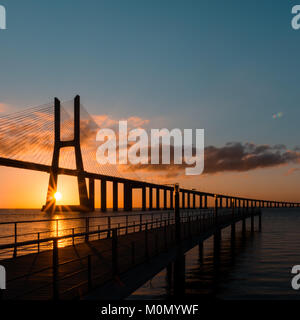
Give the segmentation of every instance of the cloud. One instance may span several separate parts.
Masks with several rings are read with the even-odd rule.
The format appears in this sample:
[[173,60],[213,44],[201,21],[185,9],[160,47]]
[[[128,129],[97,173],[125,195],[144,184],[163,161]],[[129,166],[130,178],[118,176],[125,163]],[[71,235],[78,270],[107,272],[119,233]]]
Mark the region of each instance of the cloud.
[[[205,148],[204,155],[204,170],[203,174],[216,174],[226,172],[246,172],[261,168],[270,168],[295,163],[293,164],[300,163],[300,152],[293,150],[288,150],[285,145],[276,145],[272,146],[268,145],[257,145],[253,143],[230,142],[221,147],[209,146]],[[172,155],[174,152],[174,147],[171,147],[171,165],[153,165],[149,164],[145,165],[129,165],[122,170],[138,170],[143,172],[160,171],[164,176],[171,177],[176,177],[184,174],[184,169],[190,166],[183,164],[172,164]]]
[[285,176],[288,176],[294,174],[295,172],[300,171],[300,168],[290,168],[285,174]]
[[6,111],[7,109],[7,105],[5,103],[1,103],[0,101],[0,113]]

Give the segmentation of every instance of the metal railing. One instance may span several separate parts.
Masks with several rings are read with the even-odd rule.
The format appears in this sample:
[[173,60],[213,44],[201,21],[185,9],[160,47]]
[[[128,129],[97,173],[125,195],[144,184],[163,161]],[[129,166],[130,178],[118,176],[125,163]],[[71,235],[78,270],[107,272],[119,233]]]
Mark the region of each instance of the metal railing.
[[[2,298],[15,299],[35,297],[39,291],[46,295],[48,299],[71,298],[80,295],[79,292],[87,292],[93,288],[111,279],[118,281],[118,275],[136,265],[144,262],[175,245],[175,218],[173,213],[165,217],[161,215],[156,219],[152,218],[139,224],[129,223],[104,229],[90,230],[54,237],[42,238],[26,241],[0,245],[0,251],[10,249],[17,251],[33,245],[38,253],[41,245],[46,243],[51,246],[52,254],[52,261],[51,265],[11,278],[7,280],[7,287],[18,287],[18,282],[26,283],[30,278],[45,275],[45,280],[27,290],[19,291],[14,295],[7,295]],[[232,209],[220,209],[216,217],[214,209],[205,209],[203,210],[185,210],[180,213],[181,238],[186,239],[225,223],[231,223],[258,213],[256,209],[249,210],[243,209],[236,210],[233,216]],[[69,239],[74,244],[101,239],[107,242],[108,248],[95,253],[78,258],[65,261],[59,261],[60,242]],[[21,288],[27,288],[23,284]]]

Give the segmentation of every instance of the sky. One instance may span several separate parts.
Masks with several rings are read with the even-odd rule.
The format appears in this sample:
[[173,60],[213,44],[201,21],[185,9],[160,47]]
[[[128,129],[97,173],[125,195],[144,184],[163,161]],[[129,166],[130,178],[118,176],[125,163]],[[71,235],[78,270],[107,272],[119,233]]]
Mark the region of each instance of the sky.
[[[291,29],[292,7],[298,1],[276,0],[228,0],[224,1],[202,0],[194,1],[102,0],[74,1],[0,0],[7,10],[7,30],[0,30],[0,115],[49,102],[56,96],[63,100],[68,100],[79,93],[86,109],[93,115],[106,115],[113,119],[136,117],[146,120],[155,127],[205,129],[205,145],[220,148],[230,142],[272,146],[281,144],[292,150],[299,145],[300,92],[298,88],[298,79],[300,43],[300,31]],[[300,201],[297,191],[300,187],[297,163],[280,163],[269,167],[232,172],[219,172],[183,180],[184,185],[212,191],[279,200]],[[22,170],[0,168],[0,206],[15,206],[10,196],[14,191],[21,192],[28,183],[28,173],[24,174]],[[45,199],[35,198],[26,190],[26,206],[39,205]],[[32,173],[37,185],[47,185],[47,177],[37,177]],[[14,183],[4,183],[9,175],[15,177]],[[18,206],[22,206],[25,196],[21,196]]]

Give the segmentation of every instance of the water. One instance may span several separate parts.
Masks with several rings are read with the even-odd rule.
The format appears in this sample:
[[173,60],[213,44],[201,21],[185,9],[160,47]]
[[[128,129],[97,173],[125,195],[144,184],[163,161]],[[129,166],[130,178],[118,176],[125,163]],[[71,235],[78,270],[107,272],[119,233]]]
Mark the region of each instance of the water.
[[[58,236],[58,237],[70,235],[78,233],[86,232],[86,217],[89,217],[88,226],[88,231],[103,231],[99,234],[91,235],[88,239],[93,240],[106,238],[108,233],[104,231],[110,228],[124,228],[119,230],[119,234],[125,234],[125,225],[130,226],[128,232],[138,231],[138,225],[141,223],[151,222],[155,228],[155,220],[168,219],[168,214],[172,215],[174,213],[166,211],[163,213],[157,211],[144,213],[140,217],[139,210],[129,213],[120,211],[116,213],[109,210],[105,213],[97,211],[89,213],[71,212],[64,212],[53,214],[48,214],[36,209],[0,209],[0,244],[10,244],[15,242],[15,222],[17,222],[17,243],[31,240],[44,239]],[[37,244],[30,246],[18,247],[18,256],[25,254],[37,252]],[[11,258],[14,251],[13,249],[0,250],[0,260]],[[72,244],[72,239],[71,238],[59,240],[58,246],[61,247]],[[52,242],[42,242],[39,248],[41,251],[52,248]],[[75,244],[84,240],[84,236],[75,238]]]
[[[213,246],[212,239],[206,240],[204,244],[204,264],[199,264],[198,246],[186,253],[186,282],[185,297],[209,297],[227,300],[270,299],[280,299],[289,300],[300,299],[300,291],[293,290],[291,286],[291,267],[300,263],[300,241],[299,237],[300,223],[300,209],[263,209],[262,233],[255,232],[253,237],[248,231],[246,241],[241,240],[241,223],[237,224],[237,237],[235,247],[235,255],[231,255],[230,236],[230,229],[228,228],[222,231],[221,263],[217,269],[213,263]],[[129,300],[144,299],[167,299],[171,294],[166,281],[166,269],[149,281],[130,296]],[[249,230],[250,222],[248,218],[247,223],[247,230]],[[257,220],[255,220],[255,226],[257,231]]]
[[[254,237],[248,232],[245,242],[241,236],[241,223],[237,224],[235,254],[232,255],[230,240],[230,228],[222,230],[221,264],[217,270],[213,263],[213,244],[211,238],[204,242],[204,264],[199,264],[198,247],[193,248],[186,255],[186,297],[210,297],[228,300],[229,299],[300,299],[300,292],[291,289],[291,267],[300,263],[300,240],[298,235],[300,228],[300,209],[263,209],[263,229],[261,233],[255,232]],[[162,300],[168,298],[172,293],[167,286],[165,269],[146,283],[129,297],[130,300],[143,299],[157,299]],[[43,213],[38,210],[0,210],[0,222],[30,220],[72,218],[84,218],[86,213],[63,213],[53,216]],[[34,224],[25,224],[18,226],[18,233],[23,234],[29,233],[46,232],[40,237],[54,236],[57,232],[55,220],[50,222],[38,222]],[[91,228],[100,224],[103,229],[107,227],[107,215],[113,216],[112,224],[124,224],[123,212],[115,213],[104,213],[96,212],[88,215],[95,218],[91,223]],[[84,220],[59,221],[58,236],[70,232],[70,227],[75,227],[77,232],[85,228]],[[6,235],[13,234],[13,226],[0,226],[0,244],[9,240],[1,238]],[[24,254],[36,250],[36,248],[26,248],[27,252],[20,252]],[[139,223],[139,219],[136,215],[129,220]],[[150,215],[145,215],[143,221],[150,219]],[[250,223],[248,218],[246,227],[249,231]],[[21,236],[18,240],[26,240],[26,236]],[[0,260],[6,257],[5,254],[0,256]],[[257,219],[254,224],[257,230]],[[28,239],[33,235],[27,235]],[[67,241],[61,245],[66,245]]]

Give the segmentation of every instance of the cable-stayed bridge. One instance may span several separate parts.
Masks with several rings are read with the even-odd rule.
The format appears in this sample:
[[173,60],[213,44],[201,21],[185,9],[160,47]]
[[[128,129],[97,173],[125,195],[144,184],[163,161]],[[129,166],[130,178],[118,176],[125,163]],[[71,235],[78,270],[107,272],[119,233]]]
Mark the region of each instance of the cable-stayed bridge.
[[[76,96],[74,100],[62,103],[56,98],[53,103],[0,117],[0,165],[49,173],[49,182],[43,210],[50,213],[58,211],[75,211],[86,212],[85,217],[59,219],[51,218],[35,221],[10,221],[0,223],[0,262],[7,270],[7,290],[1,291],[3,299],[69,299],[74,298],[97,299],[106,298],[117,299],[126,297],[161,270],[167,267],[168,278],[174,287],[174,292],[182,295],[184,291],[185,253],[195,245],[199,245],[199,258],[203,260],[203,241],[214,235],[214,259],[218,265],[222,230],[230,225],[232,248],[234,248],[236,233],[236,226],[240,221],[242,234],[246,238],[246,219],[250,217],[251,235],[255,231],[254,218],[258,216],[258,228],[261,232],[261,209],[266,208],[299,207],[299,203],[292,202],[263,200],[211,193],[144,181],[135,176],[127,177],[113,165],[99,165],[96,160],[95,136],[99,126],[80,103],[80,97]],[[57,178],[62,174],[77,177],[79,204],[75,206],[68,205],[58,206],[54,196],[57,190]],[[110,215],[90,215],[95,209],[95,183],[98,179],[101,184],[101,212],[107,212],[107,182],[113,182],[113,211],[124,210],[126,214]],[[139,213],[130,213],[133,209],[133,189],[140,189],[142,196],[142,207]],[[119,184],[123,184],[123,198],[124,208],[119,208],[118,193]],[[44,223],[47,227],[39,230],[35,223]],[[208,206],[208,198],[213,198],[213,207]],[[24,230],[24,225],[31,226],[30,232]]]
[[[124,184],[124,211],[132,211],[132,189],[142,189],[142,210],[159,208],[162,199],[164,209],[173,208],[173,186],[157,184],[143,181],[133,173],[121,172],[116,165],[100,165],[96,160],[96,134],[99,126],[80,103],[80,97],[76,96],[74,100],[62,103],[57,99],[52,103],[7,115],[0,116],[0,165],[40,171],[49,173],[49,183],[44,210],[49,211],[62,210],[93,211],[95,206],[94,185],[96,180],[101,181],[101,211],[107,211],[107,182],[113,182],[113,210],[118,211],[118,183]],[[277,207],[298,206],[299,203],[262,200],[210,193],[180,188],[182,208],[196,208],[196,197],[199,208],[207,208],[208,197],[217,197],[220,207],[224,206],[229,207],[232,201],[236,201],[238,206],[245,206],[254,205],[262,207]],[[76,176],[78,180],[79,206],[56,206],[56,201],[53,196],[57,189],[57,178],[60,174]],[[156,191],[156,203],[153,204],[153,191]],[[148,195],[149,203],[146,209],[146,191]],[[85,178],[89,178],[89,189],[86,184]],[[163,199],[159,198],[162,190]]]

